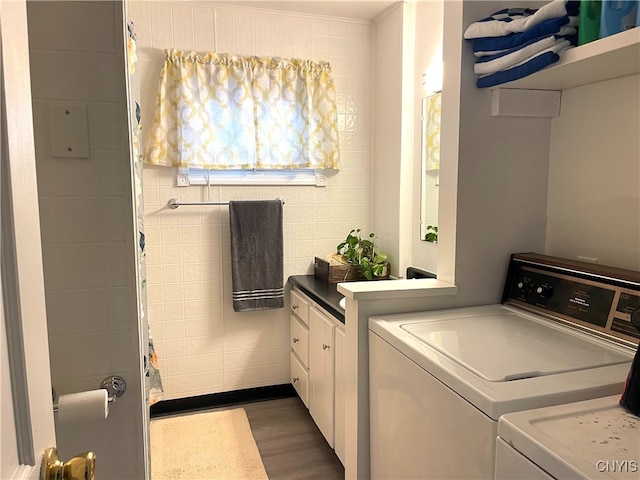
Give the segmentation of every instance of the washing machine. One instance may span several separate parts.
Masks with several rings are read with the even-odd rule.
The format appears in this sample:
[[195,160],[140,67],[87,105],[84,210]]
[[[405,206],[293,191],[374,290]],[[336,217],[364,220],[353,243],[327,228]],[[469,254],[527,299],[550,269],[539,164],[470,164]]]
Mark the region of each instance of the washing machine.
[[631,323],[631,313],[640,308],[640,272],[600,266],[537,254],[514,254],[510,260],[501,304],[405,314],[378,316],[369,318],[370,445],[371,477],[375,479],[494,479],[498,420],[505,414],[621,394],[640,336]]
[[588,480],[607,479],[640,480],[640,417],[634,415],[619,405],[620,395],[607,397],[507,414],[501,417],[498,424],[498,437],[496,441],[496,480],[535,480],[574,479]]

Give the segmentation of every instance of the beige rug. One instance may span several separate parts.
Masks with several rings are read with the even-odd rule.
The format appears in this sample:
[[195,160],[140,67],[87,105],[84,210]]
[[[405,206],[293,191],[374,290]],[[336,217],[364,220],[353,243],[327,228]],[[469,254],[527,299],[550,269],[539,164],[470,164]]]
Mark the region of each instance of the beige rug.
[[193,480],[268,479],[244,409],[237,409],[216,411],[155,419],[151,420],[150,431],[151,457],[151,471],[153,480],[169,480],[188,479]]

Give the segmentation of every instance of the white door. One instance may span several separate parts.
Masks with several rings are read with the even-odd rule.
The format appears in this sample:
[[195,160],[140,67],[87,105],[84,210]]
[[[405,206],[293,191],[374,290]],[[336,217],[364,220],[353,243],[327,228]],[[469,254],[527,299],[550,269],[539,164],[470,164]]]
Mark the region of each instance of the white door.
[[1,160],[0,183],[1,230],[0,247],[2,251],[0,329],[0,479],[38,479],[44,449],[55,445],[47,330],[41,249],[30,87],[26,7],[25,0],[0,1],[0,77],[2,84],[0,127]]

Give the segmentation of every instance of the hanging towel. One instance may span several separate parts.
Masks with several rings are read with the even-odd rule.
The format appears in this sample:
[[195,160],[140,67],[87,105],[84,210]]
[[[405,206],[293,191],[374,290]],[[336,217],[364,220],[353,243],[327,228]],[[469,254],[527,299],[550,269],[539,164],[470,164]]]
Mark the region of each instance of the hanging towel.
[[284,308],[283,255],[283,228],[282,223],[283,209],[281,200],[272,200],[268,201],[229,201],[233,306],[235,312],[281,308]]

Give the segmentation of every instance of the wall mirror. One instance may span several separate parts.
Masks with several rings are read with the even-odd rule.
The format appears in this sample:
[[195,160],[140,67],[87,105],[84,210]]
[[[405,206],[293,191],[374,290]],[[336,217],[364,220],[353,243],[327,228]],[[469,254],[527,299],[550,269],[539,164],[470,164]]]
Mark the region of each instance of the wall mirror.
[[422,142],[421,155],[421,191],[420,214],[420,240],[437,243],[438,208],[439,188],[440,148],[441,102],[441,91],[422,98],[422,133],[421,138]]

